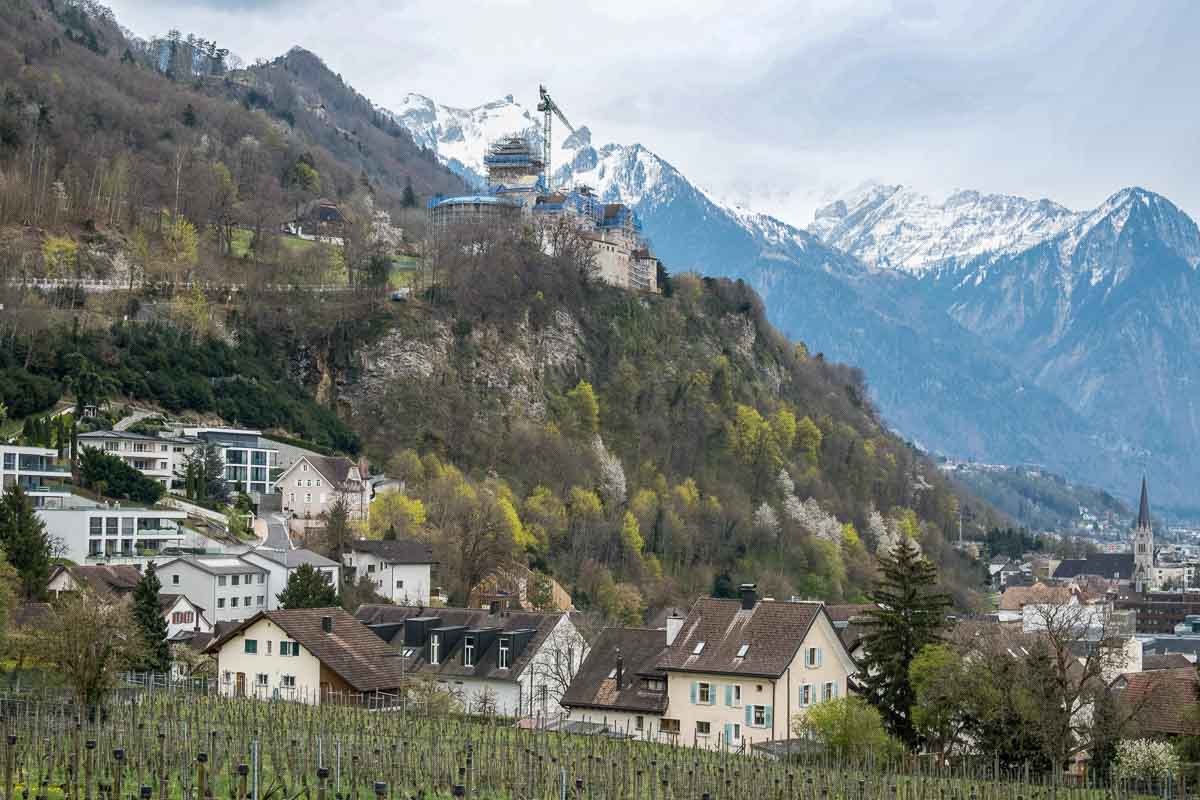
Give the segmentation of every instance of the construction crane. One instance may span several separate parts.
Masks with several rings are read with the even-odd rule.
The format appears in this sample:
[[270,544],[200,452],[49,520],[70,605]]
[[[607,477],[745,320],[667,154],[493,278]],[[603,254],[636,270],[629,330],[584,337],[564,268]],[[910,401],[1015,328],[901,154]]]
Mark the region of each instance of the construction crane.
[[543,148],[544,148],[543,165],[547,192],[552,191],[551,151],[552,147],[552,117],[556,115],[561,122],[572,134],[577,133],[559,107],[553,100],[544,85],[539,85],[540,100],[536,110],[544,113]]

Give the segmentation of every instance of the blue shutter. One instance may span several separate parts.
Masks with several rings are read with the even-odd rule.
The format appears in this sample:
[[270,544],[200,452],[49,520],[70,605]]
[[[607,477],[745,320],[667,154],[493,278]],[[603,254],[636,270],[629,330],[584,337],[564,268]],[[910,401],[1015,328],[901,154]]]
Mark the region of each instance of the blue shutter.
[[765,725],[767,728],[771,728],[773,723],[772,718],[772,708],[774,707],[768,705],[764,707],[765,709]]
[[725,689],[726,705],[731,707],[733,704],[733,685],[726,685]]
[[698,682],[692,682],[690,686],[690,701],[693,705],[697,703],[698,686]]
[[837,699],[839,691],[839,684],[835,681],[832,685],[832,699]]
[[818,648],[816,652],[817,657],[816,660],[816,666],[820,667],[823,662],[823,653],[822,649]]
[[745,723],[748,728],[753,726],[753,705],[745,705]]
[[733,723],[726,723],[724,727],[725,731],[725,744],[727,747],[731,745],[733,740]]

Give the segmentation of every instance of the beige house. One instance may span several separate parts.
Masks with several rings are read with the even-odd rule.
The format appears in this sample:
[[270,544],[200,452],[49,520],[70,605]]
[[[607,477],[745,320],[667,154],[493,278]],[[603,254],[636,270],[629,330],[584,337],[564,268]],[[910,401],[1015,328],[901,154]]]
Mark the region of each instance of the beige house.
[[365,520],[368,516],[371,493],[370,487],[358,465],[346,457],[331,457],[308,454],[297,459],[275,482],[274,487],[282,496],[282,511],[304,519],[317,519],[331,508],[338,497],[345,498],[351,519]]
[[219,691],[224,696],[284,699],[317,704],[325,702],[357,702],[394,699],[401,684],[401,665],[396,653],[367,627],[340,608],[282,610],[261,612],[246,620],[207,646],[205,652],[216,657]]
[[812,706],[847,695],[847,680],[855,671],[855,665],[821,602],[758,601],[754,585],[741,586],[741,600],[699,599],[657,665],[667,676],[667,707],[659,724],[660,732],[684,744],[710,748],[743,748],[758,742],[792,738],[794,725]]

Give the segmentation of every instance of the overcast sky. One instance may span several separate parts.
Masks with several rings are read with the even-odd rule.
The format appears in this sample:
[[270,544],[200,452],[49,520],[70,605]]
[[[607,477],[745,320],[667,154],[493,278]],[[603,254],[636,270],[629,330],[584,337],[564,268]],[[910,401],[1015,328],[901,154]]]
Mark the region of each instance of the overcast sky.
[[529,0],[457,0],[108,0],[120,22],[143,37],[176,28],[218,41],[245,59],[273,58],[296,44],[314,51],[358,90],[385,107],[414,91],[451,106],[474,106],[508,94],[532,108],[540,81],[547,84],[574,124],[590,126],[594,142],[641,142],[720,197],[806,225],[820,202],[868,181],[906,184],[934,194],[967,188],[1053,199],[1074,208],[1092,207],[1123,186],[1140,185],[1165,195],[1194,216],[1200,215],[1200,44],[1200,3],[1189,0],[979,3],[908,0],[830,0],[720,3],[707,0]]

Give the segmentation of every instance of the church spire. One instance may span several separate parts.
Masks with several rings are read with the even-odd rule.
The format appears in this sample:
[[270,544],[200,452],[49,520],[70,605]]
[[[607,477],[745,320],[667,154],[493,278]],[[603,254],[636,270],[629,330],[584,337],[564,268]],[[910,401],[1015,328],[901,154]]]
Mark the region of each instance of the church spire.
[[1137,517],[1137,528],[1151,529],[1151,524],[1148,497],[1147,482],[1144,474],[1141,490],[1138,519]]

